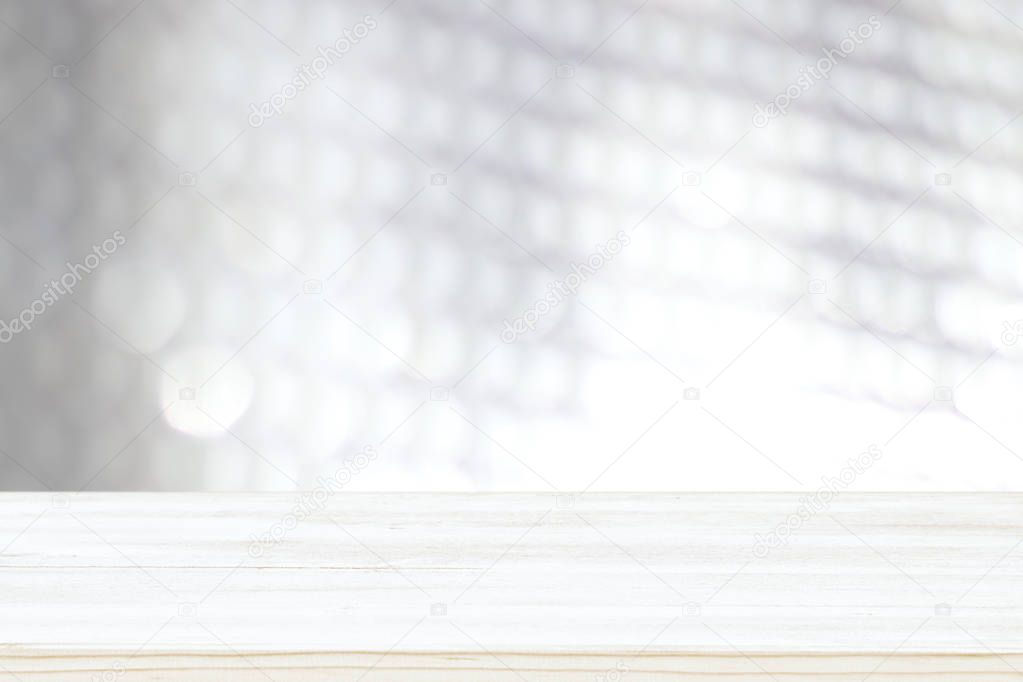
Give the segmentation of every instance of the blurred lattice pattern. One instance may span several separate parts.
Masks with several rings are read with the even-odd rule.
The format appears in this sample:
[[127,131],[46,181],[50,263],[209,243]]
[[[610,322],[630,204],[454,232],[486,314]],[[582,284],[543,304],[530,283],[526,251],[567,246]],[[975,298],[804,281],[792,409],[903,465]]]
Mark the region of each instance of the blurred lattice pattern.
[[[369,444],[381,454],[349,484],[352,489],[757,489],[813,487],[873,443],[885,456],[855,485],[875,489],[1007,488],[1023,483],[1018,347],[1023,347],[1021,194],[1023,3],[1008,0],[921,2],[654,0],[318,2],[128,0],[128,2],[0,1],[0,206],[0,319],[12,320],[71,264],[120,229],[127,243],[0,351],[2,488],[211,489],[308,487]],[[501,342],[501,330],[621,229],[631,242],[514,344]],[[762,128],[751,117],[872,15],[881,27]],[[368,16],[376,26],[263,124],[252,127],[250,113]]]

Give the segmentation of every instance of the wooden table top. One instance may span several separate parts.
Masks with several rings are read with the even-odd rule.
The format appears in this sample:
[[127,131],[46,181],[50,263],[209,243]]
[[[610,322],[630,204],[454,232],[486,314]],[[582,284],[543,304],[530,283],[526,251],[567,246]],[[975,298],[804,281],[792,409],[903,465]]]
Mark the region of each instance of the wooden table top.
[[707,679],[1023,680],[1023,494],[584,494],[357,494],[323,489],[306,494],[0,494],[0,673],[17,680],[354,680],[413,679],[632,680]]

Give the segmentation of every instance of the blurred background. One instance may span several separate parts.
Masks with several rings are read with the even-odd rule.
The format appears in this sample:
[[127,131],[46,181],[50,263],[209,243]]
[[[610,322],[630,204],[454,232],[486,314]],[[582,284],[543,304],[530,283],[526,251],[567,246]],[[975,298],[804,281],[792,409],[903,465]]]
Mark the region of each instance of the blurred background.
[[2,0],[0,9],[0,488],[11,490],[216,490],[312,488],[331,476],[352,490],[814,490],[848,470],[848,459],[877,448],[841,486],[863,490],[1005,490],[1023,484],[1020,353],[1023,348],[1023,228],[1019,220],[1023,170],[1023,1],[684,0],[395,0],[285,3],[268,0]]

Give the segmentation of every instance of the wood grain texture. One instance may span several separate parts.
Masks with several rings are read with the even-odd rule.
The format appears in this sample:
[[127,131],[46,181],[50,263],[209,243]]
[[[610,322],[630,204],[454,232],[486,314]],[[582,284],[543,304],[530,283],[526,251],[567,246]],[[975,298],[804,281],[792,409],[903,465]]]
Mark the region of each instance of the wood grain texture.
[[[824,507],[800,515],[801,496],[788,494],[590,494],[574,497],[533,494],[321,494],[315,497],[290,494],[166,494],[0,495],[0,675],[22,680],[513,680],[718,680],[1023,680],[1023,494],[841,494]],[[763,541],[781,524],[793,529],[781,545],[769,549]],[[271,531],[279,538],[259,543]]]

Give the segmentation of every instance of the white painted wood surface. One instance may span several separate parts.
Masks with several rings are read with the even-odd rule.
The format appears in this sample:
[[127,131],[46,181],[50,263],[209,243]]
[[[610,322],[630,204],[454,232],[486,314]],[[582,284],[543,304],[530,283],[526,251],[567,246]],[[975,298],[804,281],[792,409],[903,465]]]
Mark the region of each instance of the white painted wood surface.
[[[755,543],[800,509],[799,494],[586,494],[576,498],[534,494],[335,494],[294,514],[299,496],[283,494],[0,494],[0,675],[22,680],[482,680],[638,680],[699,679],[1023,680],[1023,494],[842,494],[818,512],[790,520],[797,528],[786,543],[760,556]],[[256,548],[251,540],[276,527],[285,529],[282,541]]]

